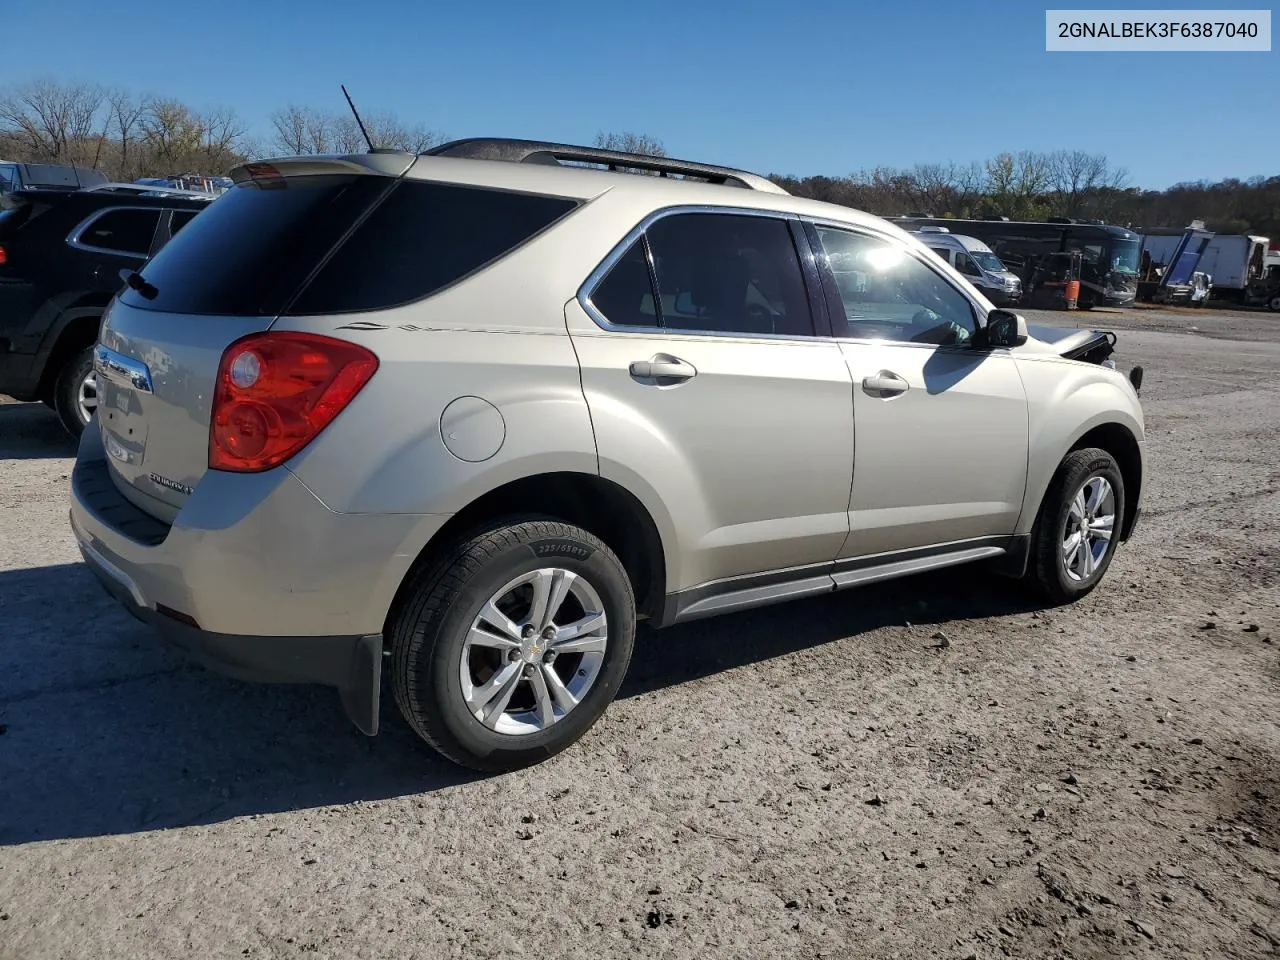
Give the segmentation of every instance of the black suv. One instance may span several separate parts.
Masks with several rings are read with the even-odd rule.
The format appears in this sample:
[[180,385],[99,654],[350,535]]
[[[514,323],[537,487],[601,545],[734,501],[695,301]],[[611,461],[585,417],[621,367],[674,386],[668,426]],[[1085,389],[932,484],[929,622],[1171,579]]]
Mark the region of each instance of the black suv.
[[122,269],[139,270],[162,246],[212,200],[212,196],[176,191],[145,191],[133,185],[108,185],[82,190],[22,190],[0,197],[0,392],[22,401],[41,400],[54,409],[69,432],[77,437],[96,409],[98,391],[91,358],[103,311],[120,286]]

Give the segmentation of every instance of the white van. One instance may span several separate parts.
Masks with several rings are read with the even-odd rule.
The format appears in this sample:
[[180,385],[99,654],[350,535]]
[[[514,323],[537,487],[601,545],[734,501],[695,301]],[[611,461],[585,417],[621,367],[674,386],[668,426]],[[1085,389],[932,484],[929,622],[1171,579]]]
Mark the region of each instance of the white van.
[[960,272],[996,306],[1015,305],[1022,297],[1022,281],[1003,264],[989,247],[976,238],[953,234],[945,227],[927,226],[911,232],[941,258]]

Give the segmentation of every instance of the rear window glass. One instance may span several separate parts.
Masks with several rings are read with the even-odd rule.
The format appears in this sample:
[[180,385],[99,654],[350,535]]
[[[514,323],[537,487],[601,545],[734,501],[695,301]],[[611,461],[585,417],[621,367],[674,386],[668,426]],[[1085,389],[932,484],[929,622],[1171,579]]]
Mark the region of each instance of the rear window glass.
[[193,219],[196,215],[197,211],[173,211],[170,226],[170,231],[171,235],[175,235]]
[[389,186],[387,178],[346,174],[306,176],[244,182],[213,201],[173,238],[141,272],[157,293],[149,300],[131,288],[121,294],[121,301],[133,307],[179,313],[226,315],[277,315],[326,253]]
[[249,315],[342,313],[383,309],[425,297],[504,255],[572,209],[577,201],[479,188],[359,175],[315,175],[239,184],[207,207],[175,236],[142,272],[158,292],[150,301],[131,289],[120,296],[129,306],[179,313]]
[[294,315],[342,313],[385,309],[420,299],[462,279],[507,254],[576,207],[576,200],[448,184],[403,180],[337,250],[287,312]]

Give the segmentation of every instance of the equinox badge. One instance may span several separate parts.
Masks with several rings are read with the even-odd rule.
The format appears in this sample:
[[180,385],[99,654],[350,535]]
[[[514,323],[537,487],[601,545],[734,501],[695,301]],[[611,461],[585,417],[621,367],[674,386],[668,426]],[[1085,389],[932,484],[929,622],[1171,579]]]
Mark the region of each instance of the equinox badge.
[[191,487],[168,478],[159,475],[155,473],[150,473],[149,478],[153,483],[166,488],[177,491],[185,495],[189,495],[193,492]]

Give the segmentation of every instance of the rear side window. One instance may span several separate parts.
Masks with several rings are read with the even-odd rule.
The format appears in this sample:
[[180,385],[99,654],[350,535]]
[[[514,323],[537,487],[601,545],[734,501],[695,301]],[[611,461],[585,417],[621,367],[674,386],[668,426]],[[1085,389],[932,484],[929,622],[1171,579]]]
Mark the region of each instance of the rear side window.
[[448,184],[403,180],[338,249],[289,309],[291,315],[344,313],[385,309],[418,300],[462,279],[507,254],[572,210],[577,202],[562,198]]
[[99,250],[145,257],[150,251],[159,220],[160,210],[128,209],[112,209],[98,216],[82,229],[76,239],[77,245]]
[[133,307],[179,313],[221,315],[277,315],[320,260],[386,190],[391,182],[381,177],[341,174],[255,180],[241,183],[211,203],[172,239],[141,272],[156,291],[150,300],[131,288],[120,294],[121,301]]

